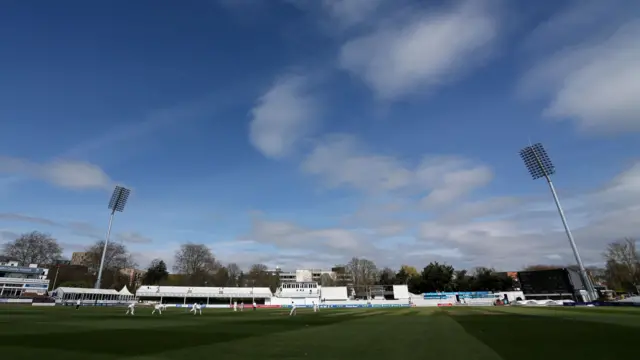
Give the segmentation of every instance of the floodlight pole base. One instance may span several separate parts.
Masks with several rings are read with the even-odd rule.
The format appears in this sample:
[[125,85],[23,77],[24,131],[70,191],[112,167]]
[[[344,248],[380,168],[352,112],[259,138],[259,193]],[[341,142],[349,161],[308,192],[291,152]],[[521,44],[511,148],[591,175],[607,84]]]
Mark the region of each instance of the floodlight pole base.
[[580,256],[571,231],[569,227],[563,210],[561,205],[553,183],[548,175],[545,175],[546,180],[553,196],[556,207],[560,216],[567,236],[575,258],[578,265],[583,282],[589,295],[590,301],[594,301],[598,299],[598,296],[593,285]]
[[60,264],[58,263],[56,267],[56,272],[53,283],[51,290],[52,291],[56,290],[55,289],[55,286],[57,282],[57,278],[58,278]]
[[105,243],[103,249],[99,268],[97,278],[95,285],[95,289],[100,289],[101,287],[101,280],[106,254],[107,249],[113,222],[115,211],[115,209],[113,209],[110,215],[108,229],[106,234]]

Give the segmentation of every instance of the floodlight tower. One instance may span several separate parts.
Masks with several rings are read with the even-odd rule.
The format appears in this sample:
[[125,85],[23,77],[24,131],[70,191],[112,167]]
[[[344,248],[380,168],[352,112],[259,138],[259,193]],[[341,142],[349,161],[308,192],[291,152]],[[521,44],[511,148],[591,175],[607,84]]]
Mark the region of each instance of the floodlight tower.
[[111,210],[110,218],[104,246],[101,257],[101,261],[95,286],[96,289],[100,289],[102,273],[107,249],[114,217],[116,211],[123,212],[125,206],[131,190],[121,186],[116,186],[114,190],[107,209]]
[[562,222],[571,247],[579,268],[582,279],[589,295],[590,301],[597,300],[597,293],[584,266],[580,256],[571,231],[569,227],[563,210],[554,186],[550,176],[555,173],[555,168],[549,156],[541,143],[537,143],[528,146],[520,150],[520,155],[533,179],[545,178],[547,182]]

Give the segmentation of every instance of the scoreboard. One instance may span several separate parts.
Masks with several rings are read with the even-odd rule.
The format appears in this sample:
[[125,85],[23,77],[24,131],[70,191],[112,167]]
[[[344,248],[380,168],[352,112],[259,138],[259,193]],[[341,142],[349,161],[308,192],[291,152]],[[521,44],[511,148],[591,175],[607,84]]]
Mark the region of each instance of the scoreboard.
[[571,269],[557,269],[533,271],[528,271],[518,272],[518,277],[522,290],[525,295],[542,294],[573,294],[578,290],[584,289],[579,273]]

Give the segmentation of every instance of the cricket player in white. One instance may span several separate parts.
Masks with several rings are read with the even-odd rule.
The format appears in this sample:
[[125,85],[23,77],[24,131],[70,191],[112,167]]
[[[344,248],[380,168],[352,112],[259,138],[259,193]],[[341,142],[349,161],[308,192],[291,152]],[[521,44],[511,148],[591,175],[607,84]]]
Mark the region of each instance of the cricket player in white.
[[313,310],[314,312],[318,312],[319,308],[318,304],[314,301],[312,302],[313,306]]
[[234,301],[233,306],[234,313],[236,310],[237,312],[237,306],[238,308],[237,303],[237,301]]
[[133,316],[134,315],[135,307],[135,302],[133,302],[128,305],[127,310],[125,315],[129,315],[129,314]]
[[156,312],[156,311],[160,314],[158,315],[162,315],[162,310],[164,310],[164,305],[160,304],[156,304],[154,305],[154,309],[152,313],[153,316]]
[[193,307],[193,311],[195,316],[198,312],[201,316],[202,314],[201,305],[199,303],[195,303]]
[[240,311],[243,311],[244,309],[244,302],[242,301],[240,305]]
[[291,306],[292,304],[292,308],[290,312],[289,316],[295,316],[296,314],[296,305],[292,300]]
[[194,303],[191,307],[191,309],[189,311],[194,313],[194,315],[196,314],[197,304],[198,303]]
[[256,301],[255,303],[255,299],[252,304],[254,312],[256,310],[257,306]]

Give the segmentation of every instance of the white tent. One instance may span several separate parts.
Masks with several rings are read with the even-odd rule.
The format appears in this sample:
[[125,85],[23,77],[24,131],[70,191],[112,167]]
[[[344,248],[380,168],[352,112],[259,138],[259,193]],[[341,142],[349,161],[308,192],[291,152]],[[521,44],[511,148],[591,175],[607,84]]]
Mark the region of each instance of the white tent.
[[119,295],[124,296],[133,296],[133,295],[128,289],[126,285],[119,291]]
[[80,300],[83,302],[105,303],[129,301],[136,297],[125,287],[119,292],[113,289],[74,288],[70,287],[59,287],[52,292],[52,296],[59,302],[75,301]]

